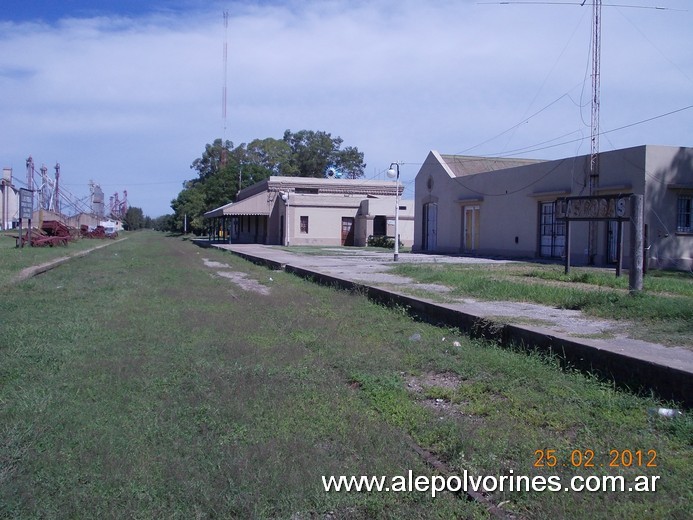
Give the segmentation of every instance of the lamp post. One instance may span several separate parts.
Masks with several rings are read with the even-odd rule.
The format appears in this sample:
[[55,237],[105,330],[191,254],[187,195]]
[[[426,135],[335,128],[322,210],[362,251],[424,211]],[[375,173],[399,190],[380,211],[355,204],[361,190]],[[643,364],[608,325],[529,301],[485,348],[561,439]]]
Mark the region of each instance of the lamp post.
[[395,179],[396,185],[395,212],[395,228],[394,261],[398,261],[399,253],[399,180],[400,172],[399,163],[393,162],[387,172],[388,177]]
[[285,245],[288,247],[290,245],[289,234],[290,229],[289,220],[289,192],[280,192],[280,195],[285,204],[285,213],[286,237],[285,241],[286,241]]

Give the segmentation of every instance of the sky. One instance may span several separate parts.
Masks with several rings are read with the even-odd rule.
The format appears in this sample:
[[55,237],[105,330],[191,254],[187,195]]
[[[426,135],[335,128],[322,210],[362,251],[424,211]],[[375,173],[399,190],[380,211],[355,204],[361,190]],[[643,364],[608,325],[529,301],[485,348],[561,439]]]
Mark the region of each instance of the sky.
[[[26,179],[26,159],[31,155],[37,168],[45,164],[51,174],[60,163],[61,185],[77,197],[88,197],[90,180],[101,186],[107,197],[127,190],[129,204],[154,217],[172,212],[170,203],[182,189],[183,182],[197,176],[190,166],[217,137],[230,140],[235,145],[269,137],[281,139],[286,129],[324,131],[364,153],[366,179],[384,179],[391,162],[399,162],[406,197],[413,198],[413,180],[430,150],[453,154],[553,159],[590,154],[592,83],[591,47],[592,9],[590,0],[541,2],[442,0],[266,0],[217,2],[213,0],[1,0],[0,11],[0,166],[12,168],[17,187]],[[604,0],[601,16],[600,93],[600,151],[650,144],[693,147],[693,4],[688,0]],[[226,118],[222,100],[226,89]]]

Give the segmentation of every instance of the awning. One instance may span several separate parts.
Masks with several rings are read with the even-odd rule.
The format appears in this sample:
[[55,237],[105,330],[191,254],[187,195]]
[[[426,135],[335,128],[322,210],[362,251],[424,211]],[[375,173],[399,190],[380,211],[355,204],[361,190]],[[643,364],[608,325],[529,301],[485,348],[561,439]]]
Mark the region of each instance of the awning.
[[248,216],[261,215],[268,216],[270,212],[269,204],[268,204],[266,192],[262,192],[256,195],[235,203],[230,203],[210,211],[204,214],[204,218],[211,218],[227,216]]

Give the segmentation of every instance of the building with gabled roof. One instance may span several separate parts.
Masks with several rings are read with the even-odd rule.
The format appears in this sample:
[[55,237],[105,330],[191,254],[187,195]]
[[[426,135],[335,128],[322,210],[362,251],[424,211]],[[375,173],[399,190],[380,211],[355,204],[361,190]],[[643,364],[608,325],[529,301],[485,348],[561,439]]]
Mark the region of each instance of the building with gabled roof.
[[[693,269],[693,148],[645,145],[599,153],[599,183],[589,192],[589,155],[546,161],[447,155],[431,151],[417,174],[415,182],[415,230],[414,251],[501,257],[561,259],[566,255],[566,222],[557,217],[557,201],[563,197],[644,195],[645,261],[649,268]],[[618,250],[618,222],[605,220],[594,222],[595,247],[590,254],[588,244],[589,222],[572,222],[570,234],[570,264],[612,265],[616,263]],[[623,265],[629,265],[629,231],[623,233]]]

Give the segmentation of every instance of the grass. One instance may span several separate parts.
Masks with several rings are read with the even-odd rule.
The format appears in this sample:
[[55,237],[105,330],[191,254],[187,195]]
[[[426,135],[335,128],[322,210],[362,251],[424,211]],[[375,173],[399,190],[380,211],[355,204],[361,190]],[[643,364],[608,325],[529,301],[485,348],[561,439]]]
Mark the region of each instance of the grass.
[[73,255],[111,241],[80,239],[76,241],[69,242],[68,246],[42,247],[30,247],[16,248],[16,239],[13,237],[19,233],[13,232],[0,232],[0,266],[0,285],[4,285],[10,282],[25,268],[41,264],[59,258]]
[[[320,475],[430,475],[434,473],[409,446],[411,440],[431,451],[457,475],[465,469],[476,475],[569,475],[592,473],[568,467],[534,468],[536,449],[556,449],[561,461],[569,460],[572,450],[593,449],[601,462],[608,459],[609,449],[658,450],[658,468],[596,468],[593,473],[662,475],[657,493],[491,493],[489,499],[510,511],[531,518],[687,518],[691,499],[693,421],[688,414],[671,421],[650,416],[647,409],[668,404],[616,390],[589,377],[561,369],[552,360],[466,339],[457,332],[412,321],[402,309],[381,308],[359,295],[315,285],[282,272],[270,272],[219,251],[200,249],[186,241],[144,231],[21,284],[0,287],[0,510],[0,517],[141,518],[322,518],[331,513],[336,518],[487,518],[485,508],[444,493],[433,499],[426,493],[325,493]],[[269,296],[247,292],[215,273],[220,269],[242,271],[272,289]],[[442,373],[458,384],[444,387],[428,386],[420,395],[409,390],[408,380]],[[201,258],[227,264],[229,268],[206,268]],[[427,406],[439,398],[448,411]]]
[[693,277],[690,273],[678,272],[651,272],[644,278],[644,291],[636,295],[628,294],[628,277],[618,278],[603,270],[576,267],[569,276],[563,275],[563,268],[559,266],[542,266],[518,263],[486,266],[455,264],[401,264],[392,269],[393,273],[410,277],[421,283],[435,283],[451,287],[455,296],[465,295],[487,300],[512,301],[526,301],[560,308],[578,310],[589,316],[619,320],[627,324],[630,333],[640,338],[672,345],[690,345],[693,334]]

